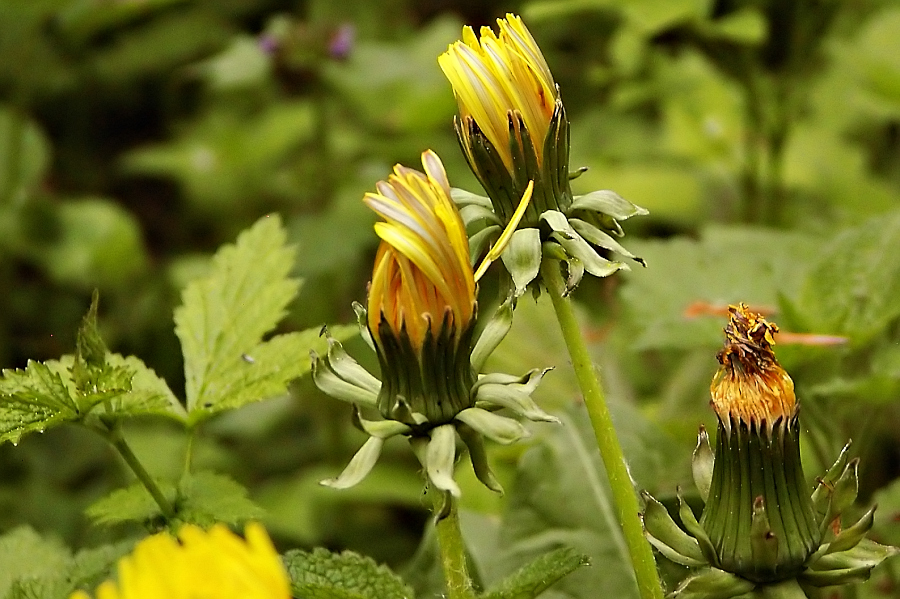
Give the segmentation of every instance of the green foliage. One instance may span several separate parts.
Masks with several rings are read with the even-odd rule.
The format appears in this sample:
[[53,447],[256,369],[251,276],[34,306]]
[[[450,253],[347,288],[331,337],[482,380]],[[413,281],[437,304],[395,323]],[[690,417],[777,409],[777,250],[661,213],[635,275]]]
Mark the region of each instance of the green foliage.
[[[237,525],[262,516],[264,511],[247,497],[247,489],[227,476],[211,472],[196,472],[182,479],[177,486],[165,483],[160,485],[161,489],[174,506],[176,511],[172,527],[175,531],[181,523],[190,523],[207,528],[218,522]],[[154,527],[165,521],[160,507],[142,484],[136,483],[127,488],[115,490],[89,507],[85,512],[96,524],[109,525],[134,522]]]
[[6,596],[17,580],[37,578],[54,574],[65,566],[71,558],[70,552],[59,540],[43,538],[29,527],[19,527],[0,536],[0,597]]
[[284,555],[284,561],[291,580],[292,591],[294,595],[312,599],[413,599],[412,590],[395,574],[383,565],[379,565],[370,558],[350,552],[335,554],[323,549],[319,548],[309,552],[297,550],[290,551]]
[[285,235],[277,216],[264,218],[240,236],[236,244],[224,247],[216,254],[211,274],[190,284],[183,293],[183,304],[175,313],[176,332],[182,344],[185,360],[187,409],[192,422],[200,421],[217,412],[269,397],[282,392],[286,383],[309,369],[295,366],[297,355],[284,350],[303,348],[309,337],[279,337],[267,342],[260,341],[285,316],[285,308],[299,290],[299,281],[287,276],[292,265],[293,251],[284,245]]
[[538,596],[561,579],[579,568],[588,566],[590,562],[585,556],[570,548],[563,547],[548,553],[521,568],[482,595],[482,599],[531,599]]

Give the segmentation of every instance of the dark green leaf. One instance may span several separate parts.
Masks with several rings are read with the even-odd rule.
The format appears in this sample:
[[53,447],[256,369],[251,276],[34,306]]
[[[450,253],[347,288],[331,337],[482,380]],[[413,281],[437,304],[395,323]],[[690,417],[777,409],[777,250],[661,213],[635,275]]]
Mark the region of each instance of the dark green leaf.
[[297,550],[289,551],[283,558],[290,577],[294,596],[306,599],[412,599],[413,595],[412,590],[395,574],[385,566],[376,564],[372,559],[347,551],[340,554],[332,553],[324,549],[318,548],[310,552]]

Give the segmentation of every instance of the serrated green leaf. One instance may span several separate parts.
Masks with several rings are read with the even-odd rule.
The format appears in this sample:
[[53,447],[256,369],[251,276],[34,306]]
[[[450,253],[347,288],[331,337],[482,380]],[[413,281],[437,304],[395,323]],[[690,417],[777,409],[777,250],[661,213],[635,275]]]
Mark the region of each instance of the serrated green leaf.
[[134,356],[123,356],[119,354],[111,353],[106,356],[107,364],[115,368],[126,369],[133,373],[130,390],[116,397],[109,402],[111,412],[120,415],[134,416],[155,414],[171,417],[183,420],[186,416],[184,408],[169,387],[167,383],[141,360]]
[[[310,351],[327,352],[327,343],[318,328],[280,335],[252,347],[235,361],[231,370],[220,372],[215,382],[221,393],[219,400],[195,405],[191,414],[191,420],[195,422],[220,411],[238,408],[249,403],[273,397],[285,393],[288,382],[310,372],[311,363],[308,357]],[[357,325],[341,325],[329,328],[333,338],[345,340],[358,333]]]
[[17,444],[24,434],[32,432],[42,432],[48,428],[61,423],[78,419],[81,415],[62,374],[68,371],[60,367],[60,362],[49,361],[45,364],[29,360],[25,369],[4,369],[0,378],[0,443],[7,441]]
[[319,547],[310,552],[298,550],[289,551],[283,558],[289,575],[294,596],[306,599],[413,599],[413,590],[386,566],[377,564],[373,559],[348,551],[336,554]]
[[44,538],[29,527],[24,526],[12,530],[0,537],[0,597],[6,596],[16,580],[38,578],[54,574],[65,567],[71,556],[70,551],[57,540]]
[[545,590],[570,573],[581,567],[589,565],[590,561],[586,556],[569,547],[563,547],[545,554],[513,573],[483,595],[481,599],[531,599],[537,597]]
[[[218,521],[233,525],[262,517],[265,512],[249,499],[247,489],[227,476],[209,472],[199,472],[184,478],[177,487],[168,481],[157,481],[161,491],[176,509],[174,521],[191,523],[207,528]],[[86,514],[97,524],[111,525],[126,522],[135,522],[146,524],[161,522],[162,514],[158,505],[149,493],[140,483],[136,482],[127,488],[116,490],[88,507]]]
[[179,495],[176,502],[177,518],[182,521],[196,524],[202,527],[208,527],[218,522],[234,525],[241,524],[249,520],[261,518],[265,513],[258,505],[249,499],[247,489],[227,476],[211,472],[199,472],[193,474],[180,484]]
[[[185,363],[187,410],[194,423],[218,411],[264,398],[250,392],[260,379],[258,375],[245,376],[239,369],[268,372],[271,384],[261,390],[271,390],[280,365],[289,361],[287,356],[275,354],[272,348],[281,348],[291,342],[276,339],[268,349],[261,342],[263,335],[271,331],[285,314],[286,305],[297,295],[300,282],[287,276],[293,265],[293,249],[285,245],[286,234],[277,215],[262,219],[239,236],[236,244],[223,246],[214,256],[212,274],[190,283],[183,293],[183,304],[175,311],[176,333],[181,342]],[[305,353],[289,356],[296,362],[306,362]],[[279,360],[277,364],[266,364],[273,355]]]
[[[115,490],[106,496],[95,502],[86,509],[85,513],[96,524],[111,525],[126,522],[136,522],[146,524],[162,519],[162,515],[159,506],[141,483],[136,482],[126,488]],[[176,495],[176,490],[173,484],[163,481],[157,481],[161,491],[170,502],[174,502]]]

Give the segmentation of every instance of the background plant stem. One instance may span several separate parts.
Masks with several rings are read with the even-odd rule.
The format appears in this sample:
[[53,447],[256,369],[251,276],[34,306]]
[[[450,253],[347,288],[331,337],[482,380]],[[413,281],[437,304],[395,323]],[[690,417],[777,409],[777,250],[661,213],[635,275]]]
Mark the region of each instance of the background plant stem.
[[172,505],[133,452],[122,434],[120,424],[113,424],[105,436],[121,456],[126,463],[153,498],[160,508],[161,512],[166,519],[171,519],[176,515]]
[[542,277],[552,302],[583,396],[612,491],[618,519],[626,541],[640,594],[643,599],[662,599],[663,593],[651,547],[644,537],[639,515],[640,507],[611,418],[597,373],[578,325],[570,299],[565,296],[565,286],[560,269],[560,263],[556,260],[545,260],[542,264]]
[[[447,589],[447,599],[474,599],[475,595],[471,579],[468,572],[464,542],[461,534],[457,504],[455,500],[451,498],[451,505],[448,515],[436,521],[436,527],[441,557],[442,568]],[[442,509],[444,498],[443,493],[434,491],[432,495],[435,514],[439,514]]]

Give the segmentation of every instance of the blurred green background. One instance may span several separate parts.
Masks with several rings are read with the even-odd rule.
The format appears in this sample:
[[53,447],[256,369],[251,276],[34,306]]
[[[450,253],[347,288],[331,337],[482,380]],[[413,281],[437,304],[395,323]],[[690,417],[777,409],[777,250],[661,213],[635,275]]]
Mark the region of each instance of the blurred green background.
[[[213,251],[267,212],[280,212],[296,245],[303,288],[282,330],[353,321],[352,300],[363,300],[376,241],[362,196],[398,162],[417,167],[422,149],[438,151],[454,185],[476,191],[451,127],[456,102],[435,60],[466,24],[490,24],[509,10],[522,15],[551,65],[572,123],[572,166],[591,169],[574,183],[576,194],[606,187],[650,210],[651,216],[626,222],[626,245],[649,265],[603,281],[586,281],[575,294],[610,397],[636,483],[670,501],[678,485],[691,489],[689,458],[699,423],[715,430],[707,396],[727,304],[743,301],[767,312],[786,332],[844,336],[840,346],[780,344],[777,350],[802,398],[806,473],[811,478],[825,469],[849,437],[862,461],[861,505],[879,501],[878,540],[900,543],[900,170],[900,3],[889,0],[574,0],[517,2],[458,0],[1,0],[0,5],[0,366],[10,368],[72,352],[77,325],[95,287],[101,291],[101,326],[111,350],[139,356],[178,389],[184,388],[181,355],[170,318],[183,285],[204,270]],[[339,471],[361,442],[345,406],[323,397],[304,379],[287,396],[224,416],[208,426],[197,460],[247,485],[279,547],[353,548],[402,570],[423,594],[436,587],[429,539],[418,547],[428,513],[414,459],[401,442],[394,445],[364,485],[344,493],[320,488],[314,482]],[[478,576],[488,583],[542,550],[566,542],[615,567],[585,569],[564,580],[548,597],[628,596],[632,591],[601,471],[551,312],[543,302],[522,299],[512,334],[490,366],[510,371],[556,365],[536,397],[565,419],[565,427],[538,425],[529,446],[491,449],[508,494],[500,499],[477,485],[463,464],[465,524]],[[77,548],[130,533],[90,527],[84,508],[128,479],[105,446],[80,430],[62,428],[17,446],[0,446],[0,532],[26,523]],[[181,432],[170,424],[150,420],[132,425],[128,436],[155,476],[178,476],[184,450]],[[898,596],[900,567],[888,564],[858,596]],[[685,573],[667,565],[670,584]]]

